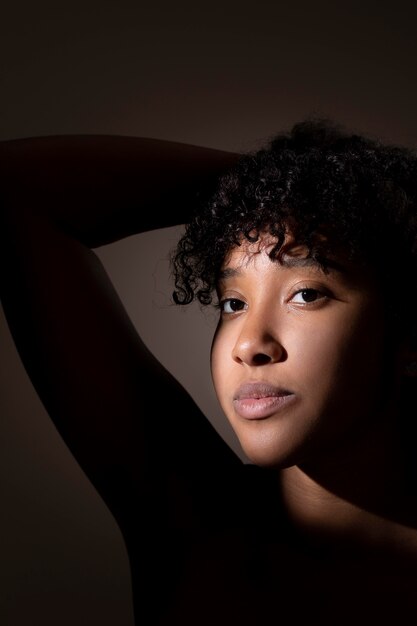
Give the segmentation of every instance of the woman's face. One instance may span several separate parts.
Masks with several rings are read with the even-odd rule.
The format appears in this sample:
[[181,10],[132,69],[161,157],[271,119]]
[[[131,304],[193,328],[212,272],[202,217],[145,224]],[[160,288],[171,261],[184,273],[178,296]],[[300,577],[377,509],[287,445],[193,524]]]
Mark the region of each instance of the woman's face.
[[268,253],[274,242],[265,236],[258,244],[245,243],[233,250],[225,262],[218,288],[219,301],[221,305],[220,318],[212,345],[211,364],[213,381],[220,404],[238,437],[244,451],[251,461],[260,465],[282,467],[311,461],[330,450],[334,452],[343,440],[360,432],[362,426],[374,419],[383,403],[382,373],[384,337],[382,301],[371,278],[362,271],[341,261],[338,268],[326,273],[298,246],[289,247],[280,262],[270,260]]

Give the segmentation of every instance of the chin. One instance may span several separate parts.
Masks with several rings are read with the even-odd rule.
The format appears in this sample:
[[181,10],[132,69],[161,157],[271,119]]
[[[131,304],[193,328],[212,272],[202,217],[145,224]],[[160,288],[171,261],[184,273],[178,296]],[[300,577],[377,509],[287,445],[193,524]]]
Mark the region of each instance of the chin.
[[293,449],[283,446],[281,442],[273,441],[263,437],[252,437],[239,438],[243,450],[249,461],[257,466],[274,469],[283,469],[296,464],[299,454]]

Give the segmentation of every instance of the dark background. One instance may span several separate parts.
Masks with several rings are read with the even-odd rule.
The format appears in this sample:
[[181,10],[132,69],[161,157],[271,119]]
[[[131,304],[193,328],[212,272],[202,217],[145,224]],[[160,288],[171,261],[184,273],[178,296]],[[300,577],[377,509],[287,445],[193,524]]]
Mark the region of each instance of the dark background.
[[[276,132],[309,115],[329,116],[358,132],[417,147],[417,64],[416,11],[412,2],[257,2],[246,6],[241,2],[194,2],[146,3],[123,0],[92,2],[16,2],[0,10],[0,140],[37,135],[95,133],[156,137],[239,151],[258,147]],[[107,626],[132,626],[129,572],[126,551],[117,525],[50,422],[30,384],[1,315],[0,324],[0,623],[5,626]],[[209,379],[208,356],[214,318],[192,307],[187,312],[170,307],[167,256],[181,229],[170,229],[130,238],[97,251],[115,282],[130,315],[153,350],[189,390],[229,444],[241,453],[215,402]]]

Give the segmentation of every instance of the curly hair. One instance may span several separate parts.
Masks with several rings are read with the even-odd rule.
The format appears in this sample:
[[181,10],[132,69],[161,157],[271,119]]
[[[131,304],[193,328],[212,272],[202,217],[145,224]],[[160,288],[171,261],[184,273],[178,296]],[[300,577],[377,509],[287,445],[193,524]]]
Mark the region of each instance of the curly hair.
[[[275,135],[267,146],[255,152],[242,155],[235,166],[219,179],[217,188],[209,199],[199,205],[171,257],[175,286],[173,297],[176,304],[187,304],[196,299],[204,306],[212,302],[219,271],[228,252],[245,238],[256,242],[261,232],[268,232],[276,238],[277,243],[269,256],[277,259],[289,227],[297,243],[307,246],[310,255],[320,262],[330,252],[333,246],[342,247],[350,259],[372,266],[381,280],[392,278],[399,287],[403,284],[408,290],[407,319],[416,320],[416,295],[417,271],[417,156],[412,150],[348,132],[329,120],[309,119],[294,125],[289,132]],[[330,229],[331,237],[319,237],[324,230]],[[396,289],[392,286],[392,298],[397,300]]]

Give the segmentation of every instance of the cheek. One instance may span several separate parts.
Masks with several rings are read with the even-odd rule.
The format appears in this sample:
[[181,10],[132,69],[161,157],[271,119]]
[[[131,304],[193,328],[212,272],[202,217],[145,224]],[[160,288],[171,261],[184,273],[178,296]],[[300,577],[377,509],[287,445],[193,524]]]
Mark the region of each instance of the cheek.
[[335,311],[334,315],[299,319],[287,327],[287,331],[284,337],[289,367],[291,363],[291,373],[297,377],[293,380],[313,393],[327,387],[329,393],[337,387],[357,386],[365,377],[374,376],[381,358],[382,334],[381,325],[366,311],[359,311],[353,315],[348,316],[342,311]]
[[211,348],[210,361],[211,374],[214,387],[217,394],[219,395],[221,383],[225,379],[225,375],[224,371],[227,361],[224,341],[220,341],[221,332],[217,330],[213,339]]
[[211,375],[214,388],[219,401],[225,411],[227,410],[227,400],[230,393],[230,390],[234,388],[234,376],[236,364],[232,356],[235,343],[234,335],[222,328],[216,331],[212,342],[210,358]]
[[382,329],[371,317],[369,321],[366,315],[348,320],[340,320],[330,326],[317,327],[306,341],[304,349],[299,345],[298,352],[299,364],[304,373],[304,384],[315,397],[320,396],[322,401],[330,408],[335,409],[341,414],[369,410],[370,406],[377,399],[381,376],[382,350]]

